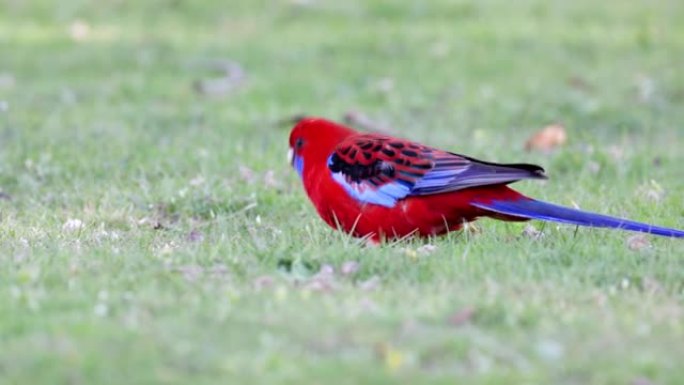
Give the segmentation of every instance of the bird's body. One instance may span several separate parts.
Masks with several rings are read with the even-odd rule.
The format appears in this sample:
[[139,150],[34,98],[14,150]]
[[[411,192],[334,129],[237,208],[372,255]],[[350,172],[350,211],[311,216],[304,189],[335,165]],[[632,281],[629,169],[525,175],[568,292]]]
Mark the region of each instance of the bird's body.
[[358,237],[366,237],[373,240],[394,239],[415,235],[425,237],[460,230],[463,224],[484,216],[509,221],[521,221],[538,219],[596,227],[613,227],[674,237],[684,237],[684,232],[566,208],[531,199],[508,187],[509,183],[524,179],[545,179],[544,170],[538,166],[527,164],[499,164],[486,162],[385,135],[360,133],[347,127],[320,118],[304,118],[294,127],[290,136],[291,162],[301,177],[306,192],[322,219],[332,227]]

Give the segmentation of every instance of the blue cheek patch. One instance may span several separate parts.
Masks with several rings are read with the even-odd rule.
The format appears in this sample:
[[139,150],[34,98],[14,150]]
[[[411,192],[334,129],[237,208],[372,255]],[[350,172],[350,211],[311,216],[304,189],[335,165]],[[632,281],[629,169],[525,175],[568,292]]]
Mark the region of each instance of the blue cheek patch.
[[294,158],[294,167],[298,174],[299,174],[300,178],[303,177],[304,161],[302,157],[295,155]]

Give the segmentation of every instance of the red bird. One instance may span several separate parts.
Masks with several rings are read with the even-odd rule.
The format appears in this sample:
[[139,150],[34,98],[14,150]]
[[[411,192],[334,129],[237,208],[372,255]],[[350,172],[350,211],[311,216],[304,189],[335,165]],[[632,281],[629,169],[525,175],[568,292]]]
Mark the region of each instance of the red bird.
[[424,237],[460,230],[463,224],[481,217],[489,217],[507,221],[523,221],[535,219],[585,226],[616,228],[670,237],[684,237],[684,231],[645,224],[624,219],[581,211],[531,199],[508,187],[509,183],[525,179],[546,179],[543,168],[530,164],[501,164],[486,162],[386,135],[363,133],[321,118],[304,118],[298,122],[292,130],[289,138],[290,160],[303,182],[306,192],[322,218],[329,225],[357,237],[365,237],[376,241],[401,238],[413,235]]

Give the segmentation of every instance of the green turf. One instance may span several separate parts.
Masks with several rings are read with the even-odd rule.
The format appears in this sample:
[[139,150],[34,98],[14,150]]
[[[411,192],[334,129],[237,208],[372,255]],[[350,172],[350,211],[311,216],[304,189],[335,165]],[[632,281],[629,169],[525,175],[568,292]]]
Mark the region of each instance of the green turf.
[[[396,134],[489,160],[535,162],[546,166],[551,181],[519,183],[521,191],[546,200],[684,229],[684,23],[684,4],[680,1],[487,1],[287,0],[58,2],[2,0],[0,8],[0,382],[9,384],[202,383],[378,384],[386,383],[551,384],[679,384],[684,376],[684,241],[650,238],[651,247],[631,251],[625,232],[546,225],[541,241],[520,235],[525,225],[482,220],[480,234],[454,234],[428,242],[437,248],[428,254],[418,241],[368,248],[327,228],[317,217],[285,159],[289,128],[278,121],[301,112],[338,119],[353,110],[392,127]],[[193,84],[217,76],[209,62],[230,59],[240,64],[246,75],[237,88],[223,95],[200,95]],[[529,135],[553,121],[567,126],[569,144],[552,154],[526,153],[522,146]],[[340,269],[348,261],[358,261],[358,272],[346,275]]]

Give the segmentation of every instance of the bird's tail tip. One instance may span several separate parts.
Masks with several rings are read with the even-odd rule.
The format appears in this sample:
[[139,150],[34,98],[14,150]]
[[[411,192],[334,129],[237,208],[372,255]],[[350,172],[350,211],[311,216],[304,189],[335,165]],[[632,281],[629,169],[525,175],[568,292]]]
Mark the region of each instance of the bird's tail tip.
[[684,231],[671,228],[662,227],[611,216],[593,213],[523,197],[515,200],[494,200],[487,202],[477,202],[472,205],[486,211],[521,218],[542,220],[591,227],[613,228],[645,233],[667,237],[684,238]]

